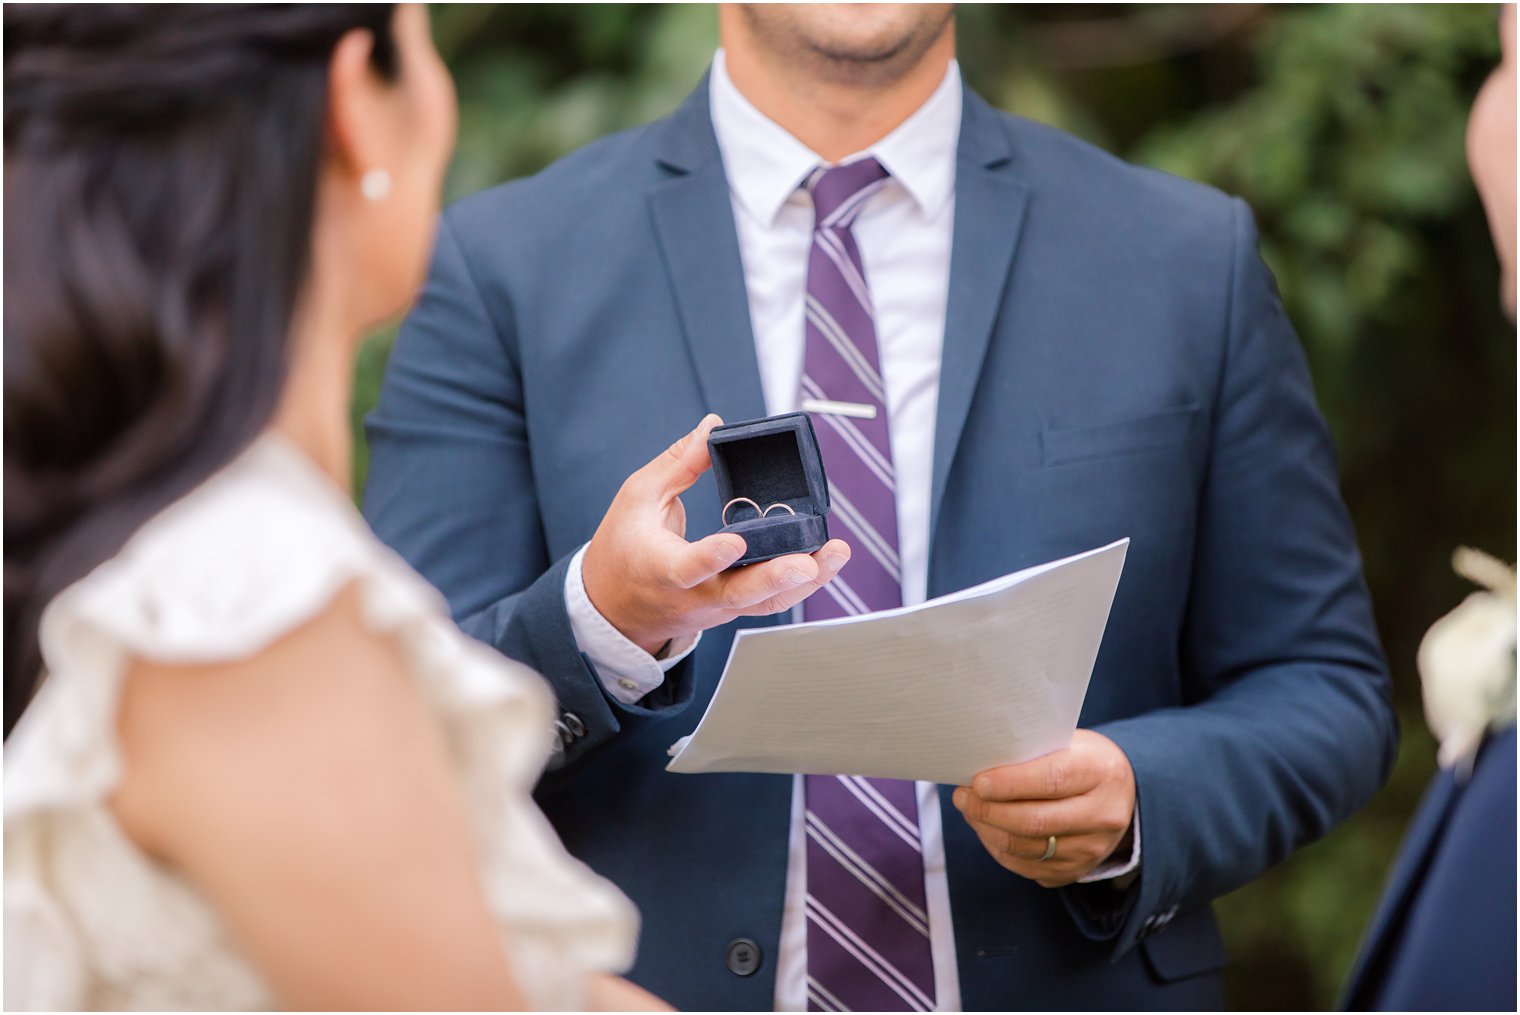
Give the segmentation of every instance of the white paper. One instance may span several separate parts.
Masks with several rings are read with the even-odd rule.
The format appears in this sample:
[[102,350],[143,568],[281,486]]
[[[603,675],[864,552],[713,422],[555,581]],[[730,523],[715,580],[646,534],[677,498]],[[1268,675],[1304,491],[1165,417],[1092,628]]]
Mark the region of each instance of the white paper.
[[693,734],[673,745],[668,770],[679,773],[728,772],[848,774],[964,785],[986,768],[1025,761],[1065,747],[1075,729],[1130,541],[1124,541],[1032,568],[918,605],[856,617],[739,632],[712,700]]

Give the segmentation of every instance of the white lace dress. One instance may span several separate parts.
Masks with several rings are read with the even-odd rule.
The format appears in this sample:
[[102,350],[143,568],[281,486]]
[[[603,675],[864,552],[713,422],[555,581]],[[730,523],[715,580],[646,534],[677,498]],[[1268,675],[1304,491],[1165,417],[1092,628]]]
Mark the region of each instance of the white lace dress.
[[177,664],[244,659],[320,613],[338,590],[353,583],[370,626],[399,638],[447,736],[477,835],[484,888],[517,979],[534,1008],[580,1008],[584,972],[622,970],[631,962],[637,929],[634,908],[615,888],[568,855],[529,795],[552,744],[552,699],[541,677],[467,638],[449,621],[442,598],[372,534],[342,492],[292,445],[268,434],[224,470],[144,526],[118,555],[55,598],[43,616],[40,642],[49,675],[4,747],[4,1000],[6,1009],[258,1009],[278,1002],[230,940],[215,911],[176,873],[152,861],[127,839],[105,805],[122,772],[114,719],[129,656]]

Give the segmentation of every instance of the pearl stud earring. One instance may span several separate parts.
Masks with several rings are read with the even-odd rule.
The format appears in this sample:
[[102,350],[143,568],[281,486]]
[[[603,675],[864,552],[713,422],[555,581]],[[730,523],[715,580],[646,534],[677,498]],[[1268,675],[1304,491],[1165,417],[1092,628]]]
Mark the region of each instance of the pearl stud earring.
[[377,168],[365,172],[361,180],[361,192],[366,199],[372,202],[378,202],[386,198],[392,189],[392,180],[390,175],[386,170]]

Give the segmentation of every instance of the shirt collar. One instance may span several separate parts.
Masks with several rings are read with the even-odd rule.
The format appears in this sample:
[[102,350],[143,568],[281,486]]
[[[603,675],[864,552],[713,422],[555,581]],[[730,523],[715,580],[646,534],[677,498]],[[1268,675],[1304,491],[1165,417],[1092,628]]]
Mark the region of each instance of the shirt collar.
[[[720,48],[714,58],[709,84],[712,121],[731,190],[749,212],[767,226],[773,223],[783,206],[810,173],[824,159],[762,113],[742,95],[727,73],[725,54]],[[928,217],[933,215],[947,202],[953,191],[963,96],[958,63],[952,60],[939,87],[918,109],[888,135],[869,148],[840,160],[843,164],[874,155]]]

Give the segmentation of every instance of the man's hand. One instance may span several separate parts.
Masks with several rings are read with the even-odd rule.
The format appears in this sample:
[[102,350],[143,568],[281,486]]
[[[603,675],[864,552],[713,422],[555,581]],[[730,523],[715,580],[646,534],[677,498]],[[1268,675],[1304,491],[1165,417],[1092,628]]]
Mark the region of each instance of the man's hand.
[[851,549],[842,541],[834,538],[813,554],[790,555],[724,573],[746,550],[745,540],[734,533],[717,533],[691,544],[684,539],[686,515],[679,497],[711,466],[706,438],[722,419],[710,413],[696,429],[624,481],[585,552],[581,567],[587,594],[595,608],[625,636],[653,655],[671,640],[682,640],[740,616],[768,615],[790,609],[831,580],[849,559]]
[[[1079,728],[1067,748],[1022,764],[989,769],[976,775],[970,787],[958,787],[952,798],[993,858],[1002,866],[1049,889],[1083,879],[1129,841],[1136,796],[1134,775],[1125,753],[1112,741],[1099,733]],[[1042,862],[1051,835],[1057,836],[1055,855]]]

